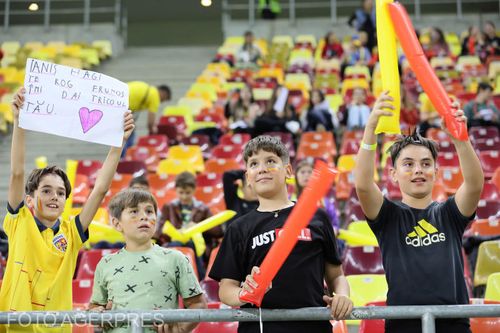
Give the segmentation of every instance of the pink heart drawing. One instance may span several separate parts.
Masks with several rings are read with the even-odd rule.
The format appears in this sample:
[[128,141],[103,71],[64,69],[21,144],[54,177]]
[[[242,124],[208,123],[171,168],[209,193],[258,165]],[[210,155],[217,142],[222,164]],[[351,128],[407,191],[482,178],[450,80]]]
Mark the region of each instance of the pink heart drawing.
[[82,128],[84,133],[86,133],[92,128],[101,120],[103,116],[103,112],[99,110],[96,109],[91,111],[86,107],[81,107],[79,110],[79,115]]

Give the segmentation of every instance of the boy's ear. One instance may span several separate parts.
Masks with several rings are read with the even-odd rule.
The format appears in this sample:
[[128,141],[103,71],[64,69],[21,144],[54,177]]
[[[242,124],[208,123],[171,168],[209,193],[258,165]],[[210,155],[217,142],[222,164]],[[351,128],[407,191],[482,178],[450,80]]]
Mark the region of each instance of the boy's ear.
[[390,174],[391,178],[394,183],[398,183],[398,181],[396,177],[396,169],[393,167],[391,167],[390,170]]
[[293,171],[293,169],[290,163],[285,166],[286,176],[286,178],[292,178],[294,176]]
[[34,202],[35,202],[34,198],[29,195],[26,195],[25,198],[25,202],[26,206],[30,209],[34,209]]
[[121,232],[123,231],[120,223],[119,219],[115,218],[117,217],[112,217],[111,222],[114,228],[119,231]]

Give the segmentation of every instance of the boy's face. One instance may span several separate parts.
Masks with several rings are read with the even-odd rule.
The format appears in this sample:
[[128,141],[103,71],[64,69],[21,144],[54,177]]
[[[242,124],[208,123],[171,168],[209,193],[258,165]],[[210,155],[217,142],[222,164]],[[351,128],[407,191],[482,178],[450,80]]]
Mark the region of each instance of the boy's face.
[[187,186],[189,187],[176,187],[176,191],[177,197],[182,205],[191,205],[193,202],[193,198],[195,190],[193,187]]
[[41,178],[38,188],[34,192],[33,197],[29,195],[26,196],[26,202],[29,208],[33,209],[35,216],[43,222],[53,223],[60,217],[64,210],[66,198],[66,190],[64,184],[64,182],[60,176],[53,174],[47,174]]
[[306,165],[302,167],[297,171],[296,180],[297,184],[300,186],[305,187],[307,184],[312,174],[313,170],[312,166]]
[[246,174],[247,184],[254,190],[256,195],[260,197],[271,199],[279,195],[281,191],[286,190],[286,178],[291,177],[292,171],[290,164],[284,164],[280,157],[279,157],[274,153],[261,150],[249,158],[246,164]]
[[127,241],[131,241],[142,242],[150,240],[152,238],[155,231],[155,227],[157,216],[153,204],[150,202],[140,202],[137,207],[126,207],[122,212],[120,219],[115,218],[111,219],[116,229],[122,233]]
[[391,169],[391,175],[393,180],[399,184],[401,192],[417,199],[424,198],[431,194],[436,176],[437,168],[435,162],[429,149],[423,146],[417,145],[408,145],[401,151],[399,156],[396,161],[396,168]]

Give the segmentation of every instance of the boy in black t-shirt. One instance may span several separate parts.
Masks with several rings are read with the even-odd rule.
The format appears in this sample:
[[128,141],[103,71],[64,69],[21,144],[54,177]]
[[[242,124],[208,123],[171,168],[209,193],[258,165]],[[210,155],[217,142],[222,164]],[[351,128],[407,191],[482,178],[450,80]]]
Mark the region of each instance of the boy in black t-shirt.
[[[396,141],[390,149],[393,166],[390,175],[393,181],[398,183],[402,194],[402,202],[394,202],[383,196],[373,179],[375,164],[376,136],[374,132],[380,117],[393,114],[383,109],[392,109],[392,99],[386,91],[378,99],[369,118],[358,155],[355,171],[355,184],[360,203],[372,230],[376,236],[380,246],[389,289],[387,296],[387,305],[439,305],[468,304],[469,300],[463,272],[462,243],[462,235],[468,223],[473,219],[482,190],[484,178],[480,163],[469,141],[458,141],[450,135],[457,151],[464,180],[454,196],[442,203],[432,202],[432,192],[437,172],[437,144],[415,133]],[[436,321],[436,333],[470,333],[468,319],[442,319]],[[421,320],[386,320],[386,333],[402,332],[406,333],[421,332]],[[467,122],[463,110],[456,110],[454,116],[458,122]]]
[[[244,152],[247,184],[255,191],[259,201],[258,208],[235,220],[228,228],[209,276],[220,282],[219,296],[222,302],[230,306],[253,307],[239,300],[242,289],[251,292],[257,287],[253,278],[259,271],[259,267],[279,234],[294,205],[288,198],[286,179],[292,175],[288,152],[279,139],[268,136],[260,136],[247,143]],[[298,242],[272,282],[272,286],[265,295],[262,302],[262,308],[273,309],[290,309],[306,307],[331,306],[332,317],[340,320],[347,317],[352,309],[352,302],[349,298],[349,286],[342,271],[340,259],[337,252],[334,232],[327,215],[322,209],[318,209],[307,227],[303,229]],[[300,332],[329,333],[333,330],[329,321],[299,321],[295,322],[264,322],[264,332],[273,333],[289,333]],[[260,332],[258,322],[240,322],[238,333]],[[324,295],[324,280],[328,287],[330,296]]]

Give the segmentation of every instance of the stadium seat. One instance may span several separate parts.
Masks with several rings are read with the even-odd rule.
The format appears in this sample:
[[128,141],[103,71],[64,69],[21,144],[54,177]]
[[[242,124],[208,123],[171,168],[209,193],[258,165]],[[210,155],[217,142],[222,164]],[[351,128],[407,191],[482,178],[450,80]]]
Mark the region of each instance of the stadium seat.
[[207,266],[206,274],[205,279],[206,280],[210,279],[208,275],[216,258],[219,248],[219,246],[213,248],[210,254]]
[[485,178],[488,179],[492,178],[496,168],[500,165],[500,155],[499,151],[480,151],[479,156],[483,170]]
[[348,206],[347,204],[345,208],[346,216],[346,220],[347,222],[364,220],[365,216],[360,204],[358,203],[351,203],[350,201]]
[[242,169],[242,165],[233,159],[210,159],[212,160],[207,160],[205,164],[205,172],[210,173],[219,173],[221,174],[227,171],[238,169]]
[[209,136],[204,134],[191,134],[190,136],[182,138],[179,143],[185,145],[196,145],[200,146],[202,153],[203,157],[207,160],[210,156],[210,149],[211,149]]
[[478,220],[474,220],[467,231],[467,235],[468,234],[475,236],[493,236],[500,235],[500,219],[478,219]]
[[500,150],[498,146],[500,140],[497,136],[497,138],[481,139],[475,139],[473,142],[473,146],[479,156],[479,152],[484,151],[494,151],[499,152]]
[[358,151],[360,146],[360,142],[361,141],[353,139],[355,140],[344,140],[342,143],[340,150],[340,155],[346,155],[357,154]]
[[308,143],[308,142],[301,141],[301,143],[298,149],[296,159],[301,160],[307,158],[315,158],[321,159],[327,162],[330,166],[334,167],[334,157],[332,153],[331,147],[326,143],[322,142],[312,142]]
[[478,207],[476,211],[476,215],[478,219],[486,219],[491,217],[494,216],[500,217],[500,202],[498,201],[480,200],[478,204]]
[[129,174],[123,174],[115,173],[115,174],[111,183],[110,188],[119,191],[128,187],[130,182],[133,178],[133,176]]
[[151,191],[152,191],[165,190],[163,191],[173,190],[175,187],[175,175],[158,174],[154,173],[152,174],[148,174],[147,179],[148,180]]
[[198,324],[198,325],[193,331],[193,333],[237,333],[238,323],[239,322],[202,322]]
[[436,181],[440,181],[445,187],[446,192],[450,195],[455,193],[460,186],[463,182],[463,178],[460,169],[455,168],[451,168],[443,167],[438,169],[438,173]]
[[180,133],[185,134],[187,127],[185,119],[185,117],[181,115],[165,115],[160,117],[158,125],[171,125],[175,126]]
[[218,294],[219,290],[219,282],[216,281],[211,279],[205,279],[200,282],[200,285],[203,291],[208,302],[220,302],[220,299]]
[[203,202],[207,205],[209,206],[217,203],[224,200],[224,198],[223,191],[221,187],[213,186],[197,186],[194,195],[195,198]]
[[75,173],[85,175],[88,177],[90,184],[91,187],[93,187],[97,176],[97,172],[101,169],[102,165],[102,162],[97,160],[80,160],[79,162],[78,160],[77,172]]
[[485,285],[490,274],[500,272],[500,241],[487,241],[480,244],[478,252],[477,261],[475,269],[474,278],[474,287]]
[[200,146],[192,145],[178,145],[170,147],[168,155],[168,159],[183,160],[189,162],[192,166],[196,172],[203,172],[205,168],[204,163],[202,152]]
[[500,272],[498,272],[490,275],[488,278],[486,286],[485,299],[489,300],[500,301]]
[[489,201],[498,200],[500,195],[500,190],[490,181],[486,181],[483,186],[483,190],[481,194],[481,198],[480,199]]
[[202,187],[207,186],[211,186],[218,187],[222,188],[222,174],[218,173],[201,173],[196,176],[196,185]]
[[175,190],[171,189],[172,190],[158,190],[154,191],[154,189],[152,192],[157,201],[158,207],[160,211],[164,205],[169,203],[173,200],[177,198],[177,194]]
[[385,184],[385,189],[389,198],[393,200],[398,200],[398,201],[402,199],[402,194],[399,185],[391,180],[392,179],[388,179]]
[[103,256],[119,251],[116,249],[90,249],[92,250],[81,251],[76,272],[76,279],[81,280],[90,279],[91,281],[94,277],[95,270],[97,265]]
[[353,172],[351,171],[341,171],[338,175],[335,186],[336,187],[336,191],[335,195],[337,200],[345,200],[349,199],[352,190],[354,185],[353,183],[354,181]]
[[83,280],[77,279],[72,281],[72,291],[73,301],[74,307],[86,308],[91,299],[92,294],[93,282],[93,278],[89,279],[81,279]]
[[168,140],[166,136],[164,135],[148,135],[146,136],[138,137],[137,146],[150,147],[154,147],[159,158],[164,158],[167,156],[168,150]]
[[448,152],[444,153],[439,151],[438,155],[437,162],[438,167],[453,167],[457,168],[460,166],[458,156],[458,154],[453,152]]
[[349,246],[345,249],[342,262],[343,269],[346,276],[350,275],[367,274],[384,274],[384,272],[380,250],[378,247],[370,246],[357,246],[351,247]]
[[175,145],[179,143],[181,139],[185,137],[184,133],[178,130],[178,129],[175,125],[165,124],[158,124],[157,127],[157,134],[161,135],[165,135],[168,139],[168,144],[171,145]]
[[446,194],[446,189],[444,185],[440,182],[439,181],[434,183],[434,186],[432,190],[432,200],[439,202],[443,202],[447,200],[448,196],[447,192]]
[[473,141],[477,139],[485,139],[499,137],[499,131],[496,127],[490,126],[486,126],[488,127],[471,127],[469,130],[469,135],[471,139],[471,141]]
[[225,133],[219,140],[219,144],[224,145],[235,145],[244,146],[251,138],[250,134],[245,133],[241,133],[231,134]]
[[196,256],[194,250],[188,247],[170,247],[170,249],[174,249],[179,251],[185,255],[189,260],[192,266],[195,276],[198,277],[198,270],[196,264]]
[[76,174],[74,185],[72,190],[73,200],[73,204],[80,205],[81,205],[86,202],[87,198],[90,193],[89,180],[87,176],[85,175],[80,174]]
[[[127,150],[125,158],[126,161],[140,161],[144,163],[148,172],[155,172],[160,159],[156,152],[156,148],[152,147],[136,146],[132,146]],[[123,174],[125,172],[119,172]],[[126,173],[129,174],[129,172]]]
[[[498,333],[500,330],[500,317],[487,317],[485,318],[470,318],[470,326],[472,333]],[[474,304],[500,304],[500,302],[492,300],[477,299],[472,302]]]
[[292,135],[291,133],[277,132],[268,132],[264,134],[275,137],[277,137],[280,139],[283,144],[287,147],[291,160],[295,160],[294,159],[296,155],[295,146]]
[[123,160],[118,163],[117,169],[117,173],[122,174],[132,174],[134,178],[135,177],[138,177],[147,174],[148,170],[145,163],[141,160]]
[[[364,306],[368,303],[378,301],[385,301],[388,289],[385,275],[381,274],[362,274],[360,275],[355,275],[345,276],[349,284],[351,291],[350,299],[352,300],[354,307]],[[360,321],[348,321],[347,324],[357,323]]]
[[157,169],[157,173],[161,175],[176,175],[185,171],[192,172],[190,173],[196,174],[196,167],[192,164],[190,160],[183,160],[168,158],[160,161]]
[[448,135],[442,130],[438,128],[430,128],[427,132],[427,138],[431,139],[437,142],[443,141],[444,140],[448,141],[450,140]]
[[211,153],[212,157],[218,159],[233,159],[239,163],[243,163],[242,148],[240,145],[234,144],[220,144],[212,148]]
[[[359,333],[384,333],[385,331],[385,320],[381,319],[374,319],[372,320],[361,320],[361,323],[359,327]],[[379,301],[377,302],[370,302],[365,305],[367,306],[386,306],[386,302],[384,301]]]
[[498,166],[495,170],[494,172],[491,180],[493,184],[497,187],[498,191],[500,191],[500,166]]

